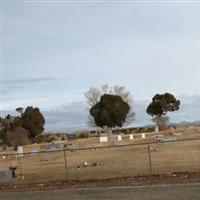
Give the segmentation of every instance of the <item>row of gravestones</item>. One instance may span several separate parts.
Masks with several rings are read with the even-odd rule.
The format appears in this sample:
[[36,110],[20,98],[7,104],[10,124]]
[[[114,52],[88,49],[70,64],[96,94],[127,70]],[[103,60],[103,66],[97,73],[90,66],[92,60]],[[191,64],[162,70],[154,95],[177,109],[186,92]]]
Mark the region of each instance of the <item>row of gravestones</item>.
[[[53,151],[60,150],[62,148],[60,144],[52,143],[50,144],[48,144],[44,146],[44,150],[49,151]],[[23,146],[18,146],[14,147],[14,149],[16,152],[18,156],[23,156],[24,154]],[[4,147],[3,150],[3,159],[6,159],[7,155],[7,147]],[[39,151],[39,149],[35,149],[35,148],[31,150],[32,155],[36,155]]]
[[[100,136],[100,143],[107,142],[108,142],[108,136]],[[122,141],[122,136],[121,135],[117,135],[117,141]],[[129,140],[134,140],[134,138],[133,134],[130,134],[129,136]],[[141,136],[142,139],[145,139],[146,137],[145,133],[142,133]]]
[[[23,156],[23,147],[22,146],[18,146],[16,150],[15,150],[18,156]],[[4,148],[3,152],[2,157],[3,160],[7,158],[8,157],[7,148]]]

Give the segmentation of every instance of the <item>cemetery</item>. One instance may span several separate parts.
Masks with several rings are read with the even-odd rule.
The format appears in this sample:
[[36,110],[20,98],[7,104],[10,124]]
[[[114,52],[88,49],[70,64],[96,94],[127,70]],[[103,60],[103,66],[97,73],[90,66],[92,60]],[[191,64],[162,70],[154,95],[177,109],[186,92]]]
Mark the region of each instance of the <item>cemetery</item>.
[[[53,142],[45,144],[37,144],[22,146],[18,146],[17,151],[15,151],[11,148],[7,148],[1,156],[1,168],[0,172],[1,180],[9,181],[12,180],[9,167],[13,161],[16,161],[18,165],[16,172],[16,177],[23,177],[23,182],[24,181],[56,180],[68,178],[69,179],[101,179],[117,177],[144,175],[149,175],[149,165],[148,148],[147,143],[155,143],[150,146],[149,150],[151,154],[153,173],[157,174],[177,172],[199,171],[200,161],[199,151],[200,147],[199,140],[176,142],[180,139],[189,139],[198,137],[198,133],[190,134],[177,134],[166,136],[161,133],[140,133],[136,134],[122,135],[124,134],[114,135],[114,141],[110,147],[108,135],[103,135],[99,137],[86,139],[71,140],[67,141]],[[16,156],[6,154],[17,152]],[[22,179],[17,179],[14,181],[22,181]],[[84,150],[78,150],[82,148],[87,148]],[[116,148],[114,147],[120,146],[120,148]],[[131,145],[129,146],[123,146],[124,145]],[[66,152],[63,151],[65,148]]]

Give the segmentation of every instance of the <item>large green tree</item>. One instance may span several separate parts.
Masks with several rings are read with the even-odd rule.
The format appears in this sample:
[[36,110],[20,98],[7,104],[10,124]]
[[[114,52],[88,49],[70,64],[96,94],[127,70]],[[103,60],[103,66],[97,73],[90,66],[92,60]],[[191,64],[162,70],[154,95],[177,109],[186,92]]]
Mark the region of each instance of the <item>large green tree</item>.
[[[91,107],[98,103],[103,95],[106,94],[115,95],[120,96],[123,100],[125,102],[130,106],[129,112],[126,117],[125,123],[126,125],[132,123],[135,117],[135,114],[133,110],[133,100],[130,92],[123,86],[118,85],[110,86],[106,84],[99,87],[91,87],[88,91],[84,93],[84,95],[87,101],[88,106],[90,111]],[[88,125],[92,127],[96,127],[96,125],[93,117],[89,116]]]
[[94,119],[96,126],[98,126],[102,128],[107,127],[108,129],[108,134],[111,135],[112,135],[112,128],[118,127],[122,127],[126,120],[126,118],[129,112],[130,108],[129,104],[124,101],[121,96],[117,95],[103,94],[105,95],[101,96],[100,101],[91,107],[90,112],[91,115]]
[[44,129],[45,119],[41,112],[40,112],[39,108],[33,108],[32,106],[28,106],[22,114],[21,119],[22,119],[23,127],[29,131],[30,133],[31,138],[33,138],[37,135],[43,132]]
[[164,122],[164,121],[170,119],[166,116],[167,112],[171,112],[179,110],[180,106],[180,100],[176,99],[173,94],[167,93],[163,94],[156,94],[152,99],[152,101],[148,106],[146,110],[147,114],[151,115],[153,118],[154,116],[153,120],[158,128],[159,129]]
[[[40,134],[44,129],[45,120],[44,117],[38,108],[34,108],[30,106],[26,108],[24,112],[23,113],[23,108],[17,108],[16,111],[20,113],[20,116],[15,116],[8,115],[4,118],[0,117],[0,138],[3,142],[5,144],[11,144],[14,142],[9,140],[14,140],[15,137],[17,142],[19,138],[22,141],[20,138],[24,137],[25,141],[27,141],[26,137],[27,138],[32,139],[36,136]],[[18,131],[21,130],[23,131]]]
[[1,139],[3,144],[6,144],[7,142],[7,132],[11,130],[13,126],[12,127],[13,123],[13,119],[15,118],[10,115],[7,115],[7,116],[3,118],[1,116],[0,119],[0,139]]

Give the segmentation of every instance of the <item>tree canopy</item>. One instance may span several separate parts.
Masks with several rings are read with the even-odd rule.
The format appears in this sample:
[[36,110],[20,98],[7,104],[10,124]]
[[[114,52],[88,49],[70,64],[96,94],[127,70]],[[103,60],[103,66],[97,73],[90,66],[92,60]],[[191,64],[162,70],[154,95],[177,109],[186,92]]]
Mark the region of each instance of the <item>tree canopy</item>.
[[[123,86],[115,85],[112,87],[106,84],[99,88],[97,87],[91,87],[88,91],[84,93],[85,97],[86,97],[89,108],[89,110],[100,101],[101,97],[105,94],[114,95],[120,96],[124,102],[126,102],[129,106],[130,107],[129,112],[126,117],[125,123],[128,124],[132,122],[134,120],[135,114],[133,110],[133,100],[129,91]],[[96,124],[93,118],[89,117],[88,125],[94,127]]]
[[117,127],[122,127],[124,123],[126,120],[127,115],[129,112],[130,108],[129,104],[124,101],[123,100],[121,96],[117,95],[103,94],[105,95],[101,96],[100,101],[91,107],[90,112],[90,113],[93,117],[96,125],[103,128],[104,127],[108,127],[112,128]]
[[[0,117],[0,138],[3,142],[5,144],[13,144],[12,141],[8,141],[13,139],[14,138],[22,138],[25,134],[27,138],[32,139],[36,136],[40,134],[44,129],[45,120],[44,117],[38,108],[34,108],[30,106],[26,108],[24,112],[23,113],[23,108],[17,108],[16,111],[20,113],[20,116],[14,116],[8,115],[4,118]],[[24,133],[22,134],[18,132],[21,132],[16,130],[23,130],[27,130],[22,132]],[[16,139],[15,141],[20,141]],[[24,139],[23,141],[28,141]]]
[[147,108],[146,112],[150,115],[153,116],[159,116],[166,115],[167,112],[171,112],[174,111],[179,110],[180,104],[180,100],[176,99],[173,95],[169,93],[164,93],[166,94],[157,94],[153,97],[152,101]]
[[22,115],[23,127],[29,131],[32,138],[33,138],[37,135],[41,133],[44,129],[45,120],[44,117],[40,111],[39,108],[34,108],[31,106],[29,107],[27,107]]

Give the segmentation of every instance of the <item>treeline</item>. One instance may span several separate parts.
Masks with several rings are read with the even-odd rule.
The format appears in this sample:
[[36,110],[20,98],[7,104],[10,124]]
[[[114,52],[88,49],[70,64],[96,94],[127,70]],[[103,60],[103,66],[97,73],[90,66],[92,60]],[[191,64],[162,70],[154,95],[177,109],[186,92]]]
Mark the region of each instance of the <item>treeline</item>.
[[[107,132],[109,136],[112,136],[113,132],[120,128],[120,133],[121,132],[126,134],[130,129],[121,129],[125,125],[131,124],[135,118],[134,105],[133,100],[129,91],[127,91],[125,87],[116,85],[113,87],[109,87],[108,85],[104,85],[100,88],[92,87],[84,94],[87,100],[88,106],[88,114],[89,112],[88,125],[91,127],[99,127],[103,130]],[[33,108],[32,106],[28,106],[25,110],[22,108],[17,108],[16,110],[19,114],[19,116],[15,116],[8,115],[4,118],[0,117],[0,139],[3,144],[12,145],[16,144],[21,145],[33,142],[49,141],[53,138],[47,138],[43,135],[41,135],[44,129],[45,121],[44,117],[38,108]],[[167,93],[162,94],[155,94],[150,103],[146,109],[146,113],[152,117],[152,119],[156,126],[157,131],[164,129],[166,124],[170,120],[166,113],[171,112],[179,110],[181,102],[173,94]],[[136,129],[137,132],[142,132],[147,131],[150,129]],[[88,134],[83,133],[77,137],[84,137]]]
[[45,119],[41,112],[40,112],[39,108],[35,108],[31,106],[28,106],[25,110],[22,108],[17,108],[16,110],[19,114],[18,116],[14,116],[10,115],[10,114],[3,118],[2,116],[0,119],[0,137],[1,143],[12,146],[17,144],[18,145],[22,145],[34,142],[35,138],[43,132],[45,123]]

